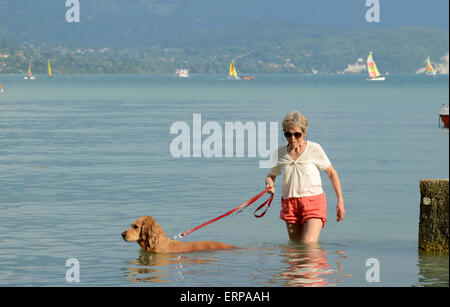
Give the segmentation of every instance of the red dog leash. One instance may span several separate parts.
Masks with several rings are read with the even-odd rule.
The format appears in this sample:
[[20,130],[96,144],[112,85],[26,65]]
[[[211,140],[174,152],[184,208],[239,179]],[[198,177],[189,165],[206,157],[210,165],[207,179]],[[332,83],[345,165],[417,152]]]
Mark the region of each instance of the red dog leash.
[[[237,207],[225,213],[220,216],[202,224],[192,229],[178,235],[173,238],[175,239],[180,238],[214,222],[223,218],[231,214],[237,214],[241,212],[246,208],[252,204],[270,190],[272,188],[267,188],[260,193]],[[271,196],[255,210],[254,215],[257,219],[263,217],[269,208],[274,197],[274,194],[271,194]],[[267,207],[260,215],[256,213],[261,209],[267,205]]]

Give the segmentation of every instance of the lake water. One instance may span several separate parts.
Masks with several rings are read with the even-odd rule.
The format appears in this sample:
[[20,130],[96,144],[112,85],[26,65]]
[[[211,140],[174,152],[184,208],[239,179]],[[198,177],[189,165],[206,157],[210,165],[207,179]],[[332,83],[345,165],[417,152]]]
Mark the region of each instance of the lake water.
[[[53,81],[40,74],[35,81],[26,81],[20,76],[1,75],[0,80],[5,90],[0,97],[0,286],[234,286],[449,286],[449,257],[418,254],[417,247],[420,197],[419,182],[421,178],[449,178],[449,131],[439,127],[438,114],[443,103],[449,101],[448,77],[402,76],[390,75],[385,82],[367,82],[366,76],[258,75],[251,81],[232,81],[223,76],[193,75],[185,80],[169,76],[103,75],[55,76]],[[192,129],[193,113],[201,114],[202,122],[214,121],[224,127],[225,122],[278,122],[281,143],[281,122],[285,113],[297,109],[306,115],[310,123],[308,139],[320,143],[327,153],[341,179],[347,214],[342,222],[336,223],[334,191],[326,175],[322,173],[323,186],[328,197],[328,220],[316,247],[289,242],[284,222],[279,219],[281,178],[277,179],[275,200],[264,218],[253,218],[256,203],[240,214],[222,219],[187,236],[183,240],[216,240],[243,247],[238,250],[166,255],[142,252],[137,244],[123,241],[120,234],[139,216],[152,215],[171,237],[227,212],[263,190],[267,169],[259,168],[260,157],[173,157],[169,147],[176,135],[170,133],[171,124],[179,121],[186,122]],[[66,261],[75,257],[80,263],[80,283],[68,283]],[[380,270],[380,281],[368,283],[365,272],[374,267],[365,265],[369,258],[377,258]]]

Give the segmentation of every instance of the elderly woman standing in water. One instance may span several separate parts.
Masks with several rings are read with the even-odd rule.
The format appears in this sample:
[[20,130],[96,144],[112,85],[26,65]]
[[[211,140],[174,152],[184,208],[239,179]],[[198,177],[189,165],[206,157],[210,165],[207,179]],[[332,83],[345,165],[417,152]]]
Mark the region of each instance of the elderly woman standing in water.
[[339,177],[321,146],[317,143],[305,139],[308,128],[308,121],[299,111],[287,113],[282,123],[283,129],[288,145],[281,145],[278,149],[278,161],[276,166],[272,168],[266,178],[266,187],[270,187],[269,193],[276,192],[273,186],[276,177],[283,171],[282,196],[282,209],[279,217],[285,221],[290,239],[294,241],[311,242],[317,242],[321,231],[326,222],[327,201],[322,186],[320,174],[320,170],[325,170],[331,182],[337,197],[337,222],[341,221],[345,216],[344,202]]

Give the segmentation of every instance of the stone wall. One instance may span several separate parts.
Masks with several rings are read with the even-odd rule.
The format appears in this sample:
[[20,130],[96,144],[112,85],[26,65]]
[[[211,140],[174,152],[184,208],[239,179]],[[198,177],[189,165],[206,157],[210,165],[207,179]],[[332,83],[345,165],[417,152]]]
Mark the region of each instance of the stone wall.
[[420,191],[421,197],[420,206],[419,229],[419,250],[429,252],[448,253],[449,249],[449,179],[422,179],[420,182]]

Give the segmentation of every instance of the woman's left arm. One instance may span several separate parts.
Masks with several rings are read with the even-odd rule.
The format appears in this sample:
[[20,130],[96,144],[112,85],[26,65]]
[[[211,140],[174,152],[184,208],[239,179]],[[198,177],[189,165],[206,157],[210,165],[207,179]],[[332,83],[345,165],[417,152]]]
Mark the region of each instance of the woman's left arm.
[[337,216],[337,222],[341,221],[344,217],[345,213],[344,202],[340,181],[337,172],[333,167],[331,164],[325,171],[327,174],[333,187],[336,194],[337,200],[337,206],[336,210]]

